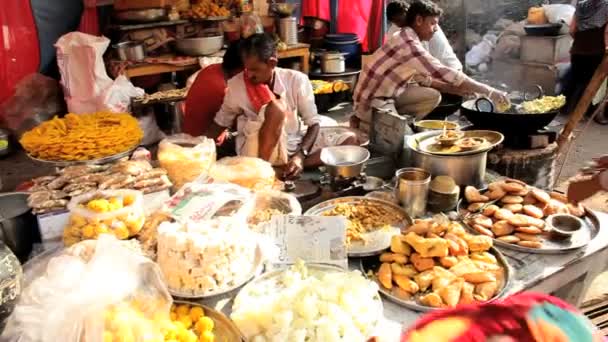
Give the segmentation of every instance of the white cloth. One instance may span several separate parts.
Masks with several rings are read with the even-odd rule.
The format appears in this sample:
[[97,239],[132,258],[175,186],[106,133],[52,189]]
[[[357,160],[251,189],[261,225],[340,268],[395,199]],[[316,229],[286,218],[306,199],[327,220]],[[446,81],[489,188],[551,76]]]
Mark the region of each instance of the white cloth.
[[[304,134],[302,124],[309,126],[320,123],[320,118],[314,100],[314,95],[311,83],[306,75],[298,71],[280,68],[275,68],[273,93],[280,94],[288,109],[289,115],[286,119],[284,127],[286,138],[286,147],[289,154],[295,153],[298,149]],[[259,121],[259,115],[255,112],[246,92],[243,73],[240,73],[228,81],[226,94],[221,108],[215,117],[215,122],[222,127],[231,127],[236,119],[239,134],[236,141],[237,151],[240,155],[238,146],[243,146],[245,124],[249,121]]]
[[[237,138],[236,146],[237,154],[243,156],[259,158],[259,132],[264,122],[267,105],[264,105],[260,110],[256,119],[248,120],[243,124],[243,128],[238,137],[242,136],[241,140]],[[284,165],[288,162],[288,152],[286,146],[287,136],[284,129],[282,129],[282,133],[277,144],[274,149],[268,162],[273,166]]]
[[[455,54],[445,34],[439,26],[438,32],[437,30],[429,42],[423,41],[422,43],[426,50],[434,57],[438,59],[441,63],[450,68],[462,71],[463,67],[461,63]],[[399,32],[401,28],[392,23],[388,32],[388,37],[391,37]]]

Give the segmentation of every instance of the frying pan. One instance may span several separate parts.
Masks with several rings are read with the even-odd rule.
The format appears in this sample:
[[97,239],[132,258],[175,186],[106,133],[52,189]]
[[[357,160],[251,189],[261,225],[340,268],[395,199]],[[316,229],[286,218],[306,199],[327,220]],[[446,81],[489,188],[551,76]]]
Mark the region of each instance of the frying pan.
[[442,100],[438,106],[430,113],[424,119],[431,120],[442,120],[446,117],[452,114],[458,110],[462,104],[463,100],[462,96],[442,93]]
[[[461,112],[476,128],[494,130],[501,132],[514,133],[528,133],[537,131],[542,129],[552,122],[558,114],[560,110],[556,110],[544,113],[523,113],[516,111],[504,112],[506,113],[495,112],[494,106],[492,102],[485,98],[481,98],[465,101],[461,106]],[[528,93],[524,92],[523,100],[528,101],[543,95],[542,87],[536,86],[538,90],[539,94],[534,97],[530,97]],[[518,101],[513,99],[514,108]]]

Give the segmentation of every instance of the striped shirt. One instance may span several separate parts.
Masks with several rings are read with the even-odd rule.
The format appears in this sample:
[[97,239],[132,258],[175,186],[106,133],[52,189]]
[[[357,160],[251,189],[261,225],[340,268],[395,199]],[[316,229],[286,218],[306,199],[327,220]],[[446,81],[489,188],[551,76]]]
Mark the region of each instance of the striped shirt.
[[371,56],[371,60],[365,64],[358,81],[353,97],[356,111],[360,113],[368,112],[372,101],[376,98],[393,98],[399,96],[412,81],[412,77],[417,74],[428,75],[438,80],[458,87],[464,80],[466,76],[461,72],[445,66],[425,49],[418,36],[413,29],[406,27],[400,33],[393,36],[378,50]]

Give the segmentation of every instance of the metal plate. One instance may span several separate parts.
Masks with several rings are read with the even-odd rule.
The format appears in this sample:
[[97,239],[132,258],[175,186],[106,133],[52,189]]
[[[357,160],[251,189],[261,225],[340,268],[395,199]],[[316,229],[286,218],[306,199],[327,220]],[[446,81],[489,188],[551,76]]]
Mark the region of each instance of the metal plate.
[[27,156],[31,159],[35,161],[52,165],[58,167],[65,167],[77,165],[86,165],[105,164],[113,162],[123,158],[129,157],[138,146],[139,148],[139,143],[123,152],[110,156],[92,160],[80,161],[81,160],[73,161],[47,160],[38,158],[31,156],[28,152]]
[[222,341],[228,342],[245,341],[245,339],[240,331],[234,323],[224,314],[212,308],[205,305],[194,302],[188,301],[175,300],[173,303],[178,305],[181,304],[186,304],[192,306],[196,306],[200,307],[204,310],[205,316],[213,320],[214,324],[213,333],[215,336],[215,341]]
[[[237,295],[233,304],[238,301],[239,296],[249,295],[263,284],[269,288],[272,286],[278,290],[285,287],[282,283],[281,285],[279,278],[284,270],[275,270],[263,274],[252,281],[241,289]],[[322,264],[305,264],[309,275],[314,275],[316,274],[321,275],[325,273],[334,273],[336,272],[345,273],[346,271],[334,265]],[[377,306],[377,320],[375,326],[370,329],[370,337],[374,336],[374,330],[378,327],[378,323],[382,320],[384,310],[382,300],[379,294],[373,298],[373,299]],[[234,311],[234,305],[231,310]]]
[[463,131],[465,135],[463,138],[471,137],[472,138],[484,138],[487,142],[476,149],[463,151],[456,147],[444,147],[436,141],[436,137],[440,135],[443,131],[431,131],[417,134],[408,139],[409,147],[420,152],[435,155],[439,155],[454,156],[476,154],[485,152],[490,150],[504,141],[504,135],[498,132],[487,130],[471,130],[469,131]]
[[391,223],[391,228],[380,228],[368,233],[362,234],[366,241],[351,241],[348,247],[348,257],[362,257],[380,254],[390,246],[390,240],[392,236],[401,232],[412,224],[412,220],[403,208],[390,202],[374,198],[355,196],[350,197],[343,197],[330,200],[317,204],[305,212],[305,215],[321,216],[325,212],[332,210],[339,204],[349,204],[355,206],[371,205],[384,207],[392,210],[403,218],[399,222]]
[[[361,259],[360,264],[360,268],[365,275],[369,277],[368,272],[371,271],[374,275],[371,279],[377,283],[379,287],[379,292],[389,300],[397,304],[416,311],[425,312],[440,310],[443,308],[435,308],[419,304],[416,300],[419,294],[415,295],[413,299],[405,299],[400,297],[391,290],[385,288],[377,279],[375,275],[380,266],[381,264],[378,257],[369,257]],[[504,275],[501,284],[501,290],[488,302],[504,297],[513,276],[513,272],[503,254],[494,246],[488,251],[495,256],[499,264],[503,267]]]
[[250,282],[254,278],[262,273],[264,266],[263,261],[264,263],[263,253],[260,246],[258,244],[256,247],[253,265],[249,273],[238,282],[232,286],[226,288],[211,292],[207,292],[202,294],[196,294],[181,292],[177,290],[169,288],[169,292],[173,297],[191,299],[205,299],[223,295],[235,290]]
[[[556,254],[567,253],[586,246],[590,241],[596,237],[599,232],[599,221],[593,212],[585,208],[586,213],[585,217],[581,218],[583,224],[582,228],[569,239],[550,239],[546,237],[549,235],[544,235],[542,248],[533,248],[523,247],[515,244],[511,244],[495,239],[493,239],[495,245],[499,247],[528,253],[545,254]],[[468,207],[468,203],[464,199],[459,201],[457,208],[457,210],[460,214],[460,209]],[[462,222],[464,227],[472,233],[478,235],[480,235],[476,231],[465,222]]]

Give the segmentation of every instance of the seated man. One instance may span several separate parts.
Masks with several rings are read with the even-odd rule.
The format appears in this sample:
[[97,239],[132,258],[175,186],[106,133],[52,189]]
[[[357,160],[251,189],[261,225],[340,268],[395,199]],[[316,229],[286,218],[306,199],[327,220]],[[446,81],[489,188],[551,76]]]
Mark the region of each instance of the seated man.
[[301,72],[277,67],[277,51],[273,38],[265,34],[255,34],[243,41],[241,47],[241,56],[246,70],[228,81],[228,89],[221,108],[206,135],[213,138],[236,122],[238,134],[236,141],[237,155],[258,157],[268,161],[274,165],[283,167],[283,177],[289,179],[297,177],[305,167],[312,167],[320,165],[320,151],[322,147],[332,145],[351,145],[356,143],[356,136],[348,134],[326,137],[319,133],[321,118],[317,113],[312,86],[307,76]]
[[226,90],[228,80],[243,70],[242,62],[240,56],[238,43],[234,43],[229,46],[224,55],[222,63],[213,64],[200,71],[188,92],[185,102],[185,110],[184,121],[182,127],[183,132],[195,136],[199,136],[204,134],[212,123],[216,113],[220,110]]
[[438,23],[442,10],[435,4],[427,0],[416,0],[411,4],[406,17],[406,26],[371,56],[370,60],[363,68],[354,93],[354,101],[357,119],[350,122],[356,126],[359,120],[370,123],[372,107],[381,107],[394,100],[395,109],[399,114],[413,116],[420,119],[432,111],[441,101],[440,92],[461,95],[475,93],[487,96],[497,104],[507,102],[506,94],[473,80],[460,71],[446,66],[431,55],[422,45],[422,41],[429,41],[438,29]]
[[[439,25],[438,26],[436,31],[428,42],[422,40],[422,44],[429,53],[434,57],[439,60],[442,64],[455,70],[462,71],[463,67],[461,63],[451,47],[450,43]],[[406,26],[406,18],[409,5],[406,0],[394,0],[388,4],[386,10],[386,16],[391,25],[387,34],[389,38],[399,33]]]

